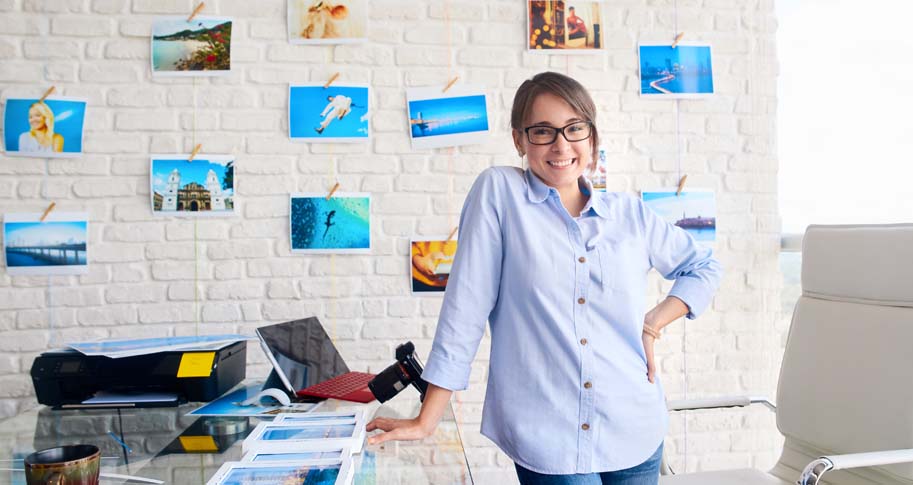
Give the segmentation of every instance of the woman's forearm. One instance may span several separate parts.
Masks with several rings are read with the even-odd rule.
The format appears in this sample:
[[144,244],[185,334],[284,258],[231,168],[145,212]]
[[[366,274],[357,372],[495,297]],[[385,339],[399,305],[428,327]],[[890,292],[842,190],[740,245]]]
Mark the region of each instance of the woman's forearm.
[[649,325],[658,331],[670,323],[688,314],[689,308],[683,301],[676,297],[672,296],[667,296],[666,298],[647,313],[644,320],[645,325]]
[[439,387],[433,384],[429,383],[421,409],[418,418],[421,425],[428,430],[432,430],[436,428],[449,402],[453,392],[447,389]]

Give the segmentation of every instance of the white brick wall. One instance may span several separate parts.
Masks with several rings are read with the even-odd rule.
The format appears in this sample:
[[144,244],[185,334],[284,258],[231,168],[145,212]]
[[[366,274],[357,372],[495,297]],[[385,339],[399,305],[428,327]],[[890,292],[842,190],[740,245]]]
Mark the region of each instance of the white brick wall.
[[[491,165],[517,164],[506,124],[515,87],[534,73],[550,68],[577,77],[591,89],[601,109],[599,123],[610,158],[610,188],[626,191],[675,183],[676,176],[673,103],[639,98],[636,42],[672,38],[675,21],[687,39],[712,41],[718,93],[713,99],[680,102],[682,165],[690,186],[717,190],[719,205],[717,253],[728,273],[710,311],[696,322],[674,324],[658,348],[663,381],[671,398],[733,393],[773,395],[784,328],[780,315],[774,131],[776,98],[773,0],[674,0],[607,1],[603,30],[608,49],[597,57],[534,56],[524,51],[525,6],[523,0],[490,0],[485,2],[372,0],[369,44],[359,46],[309,47],[286,44],[284,0],[210,0],[204,14],[234,16],[233,72],[228,78],[152,80],[149,74],[148,39],[155,14],[187,14],[196,2],[184,0],[2,0],[0,4],[0,96],[36,96],[53,83],[61,94],[90,98],[84,157],[49,161],[0,156],[0,206],[3,212],[40,212],[52,198],[60,210],[90,212],[92,271],[82,277],[14,278],[0,272],[0,414],[7,415],[35,404],[26,375],[34,354],[65,341],[85,338],[251,331],[259,325],[318,314],[353,368],[377,370],[390,362],[394,345],[410,338],[424,355],[429,349],[440,302],[437,298],[411,298],[407,286],[408,237],[447,233],[477,172]],[[196,221],[152,218],[148,195],[148,153],[190,151],[195,139],[208,153],[227,151],[237,156],[238,217]],[[780,441],[771,415],[763,410],[694,413],[673,418],[667,448],[674,467],[692,470],[773,464]],[[326,190],[337,176],[344,190],[373,193],[373,250],[370,256],[294,256],[289,253],[287,192]],[[453,76],[486,86],[493,124],[490,143],[440,152],[411,152],[405,128],[404,87],[444,83]],[[335,146],[290,143],[286,136],[286,83],[323,81],[338,70],[343,82],[372,83],[373,140],[369,145]],[[455,398],[476,483],[514,482],[510,461],[478,433],[489,346],[483,340],[469,389]],[[266,360],[253,345],[248,376],[265,375]],[[648,292],[656,299],[670,286],[654,277]]]

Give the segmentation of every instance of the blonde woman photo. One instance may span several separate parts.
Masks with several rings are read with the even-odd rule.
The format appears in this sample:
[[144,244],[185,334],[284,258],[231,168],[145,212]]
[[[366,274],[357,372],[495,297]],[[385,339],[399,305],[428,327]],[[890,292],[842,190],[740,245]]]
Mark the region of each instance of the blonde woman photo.
[[19,151],[26,152],[63,152],[64,139],[62,135],[54,132],[54,114],[48,105],[40,101],[30,105],[28,113],[28,118],[29,130],[21,134],[19,138]]

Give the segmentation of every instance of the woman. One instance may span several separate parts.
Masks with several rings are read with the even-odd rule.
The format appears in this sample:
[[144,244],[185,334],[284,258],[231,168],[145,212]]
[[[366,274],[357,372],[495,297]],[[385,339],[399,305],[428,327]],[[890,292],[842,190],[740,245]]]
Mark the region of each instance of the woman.
[[19,151],[24,152],[63,152],[64,139],[63,136],[54,132],[54,115],[51,109],[44,102],[40,101],[31,105],[28,112],[29,131],[22,133],[19,138]]
[[[519,155],[528,159],[529,170],[502,166],[483,171],[469,192],[461,217],[459,243],[430,355],[423,376],[430,386],[418,418],[403,420],[376,418],[367,427],[387,432],[369,438],[371,444],[393,439],[418,439],[432,434],[454,390],[466,389],[472,361],[488,319],[491,330],[491,356],[481,431],[514,460],[521,484],[608,484],[643,485],[656,483],[668,421],[663,391],[655,376],[654,341],[666,325],[683,316],[694,318],[708,306],[720,278],[720,268],[709,249],[697,245],[686,232],[660,219],[637,198],[623,194],[594,192],[583,172],[592,169],[598,146],[595,104],[581,84],[561,74],[545,72],[523,83],[515,96],[511,118],[513,140]],[[666,299],[645,313],[646,273],[652,268],[675,282]]]

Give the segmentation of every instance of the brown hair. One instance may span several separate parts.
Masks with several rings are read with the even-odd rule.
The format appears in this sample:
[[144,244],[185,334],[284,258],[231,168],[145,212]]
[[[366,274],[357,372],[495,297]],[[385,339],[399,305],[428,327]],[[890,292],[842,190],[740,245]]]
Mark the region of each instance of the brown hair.
[[596,106],[591,96],[584,86],[572,78],[556,72],[542,72],[523,82],[516,92],[512,106],[510,124],[512,129],[522,133],[534,101],[540,94],[547,93],[557,96],[569,104],[573,110],[585,120],[593,124],[591,140],[592,144],[592,159],[590,169],[592,171],[598,158],[599,137],[596,125]]

